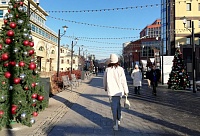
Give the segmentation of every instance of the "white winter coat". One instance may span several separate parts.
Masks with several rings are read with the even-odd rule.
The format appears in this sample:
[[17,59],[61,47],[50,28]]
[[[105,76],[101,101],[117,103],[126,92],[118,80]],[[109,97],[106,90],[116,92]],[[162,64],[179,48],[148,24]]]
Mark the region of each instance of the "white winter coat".
[[133,80],[133,86],[137,87],[138,86],[142,86],[142,72],[138,69],[134,69],[132,72],[131,77]]
[[106,68],[105,73],[104,71],[103,83],[104,89],[107,90],[108,96],[123,96],[125,92],[127,95],[129,92],[127,82],[125,75],[124,70],[122,67],[118,66],[118,67],[114,68],[116,67],[110,67]]

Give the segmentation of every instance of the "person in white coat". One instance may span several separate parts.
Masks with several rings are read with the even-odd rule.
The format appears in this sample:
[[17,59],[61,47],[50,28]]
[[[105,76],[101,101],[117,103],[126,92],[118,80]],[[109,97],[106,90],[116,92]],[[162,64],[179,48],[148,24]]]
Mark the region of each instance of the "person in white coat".
[[141,70],[140,70],[138,65],[136,63],[135,68],[134,70],[133,70],[131,74],[131,78],[133,79],[133,85],[135,88],[135,94],[141,95],[140,94],[140,88],[142,85],[142,74]]
[[125,76],[124,69],[120,66],[119,65],[118,60],[118,56],[115,54],[111,54],[110,57],[110,62],[104,73],[103,82],[103,84],[104,88],[108,95],[110,100],[112,112],[113,116],[114,126],[113,125],[114,130],[118,130],[118,125],[120,124],[121,114],[121,106],[120,101],[122,96],[124,95],[128,96],[129,91],[128,88],[127,81]]

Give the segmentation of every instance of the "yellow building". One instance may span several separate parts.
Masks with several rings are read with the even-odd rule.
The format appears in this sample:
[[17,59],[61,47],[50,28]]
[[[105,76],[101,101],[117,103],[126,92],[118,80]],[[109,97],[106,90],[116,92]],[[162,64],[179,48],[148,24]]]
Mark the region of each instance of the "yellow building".
[[[176,28],[175,35],[175,47],[178,45],[187,45],[191,46],[192,38],[191,40],[192,24],[192,20],[194,23],[194,44],[199,45],[200,45],[200,1],[193,0],[193,1],[180,2],[176,2],[175,7],[176,11],[175,12],[175,30]],[[187,20],[185,26],[183,23],[183,18],[184,16]]]
[[[164,55],[174,55],[176,48],[178,45],[182,48],[187,48],[189,49],[185,52],[190,54],[184,55],[190,57],[192,52],[191,46],[192,44],[192,31],[191,25],[193,20],[194,24],[194,42],[196,45],[200,45],[200,1],[198,0],[187,0],[183,1],[179,0],[161,0],[161,5],[162,3],[161,10],[161,23],[162,25],[161,30],[161,34],[162,34],[161,38],[163,42],[164,51]],[[183,21],[183,17],[187,17],[187,22],[184,26]],[[184,58],[187,59],[192,59],[190,58]],[[196,53],[199,54],[199,52]]]
[[[42,7],[41,7],[33,0],[29,0],[30,4],[30,21],[31,27],[32,37],[34,41],[34,48],[36,53],[37,59],[38,69],[42,72],[58,71],[57,70],[58,50],[58,34],[46,26],[45,23],[47,19],[46,18],[48,15]],[[71,57],[70,50],[67,48],[63,48],[63,46],[60,50],[60,71],[65,71],[71,67],[70,63],[71,63]],[[1,0],[0,7],[0,25],[4,24],[3,23],[3,19],[4,15],[9,11],[7,11],[9,0]],[[73,59],[73,69],[77,70],[78,68],[78,61],[76,55],[74,55]],[[25,0],[23,5],[26,11],[28,12],[28,2],[29,1]]]

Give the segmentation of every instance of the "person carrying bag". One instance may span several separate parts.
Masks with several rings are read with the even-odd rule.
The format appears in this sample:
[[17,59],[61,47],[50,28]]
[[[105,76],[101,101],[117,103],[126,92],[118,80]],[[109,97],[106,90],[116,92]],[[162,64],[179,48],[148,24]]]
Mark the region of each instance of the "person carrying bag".
[[129,92],[126,77],[124,71],[124,69],[120,66],[119,65],[118,60],[118,56],[115,54],[111,54],[110,57],[110,62],[104,73],[103,80],[103,85],[106,92],[107,90],[107,94],[108,94],[111,106],[111,110],[112,110],[114,126],[113,127],[114,130],[118,130],[118,125],[120,124],[121,114],[121,105],[120,101],[123,95],[128,95]]

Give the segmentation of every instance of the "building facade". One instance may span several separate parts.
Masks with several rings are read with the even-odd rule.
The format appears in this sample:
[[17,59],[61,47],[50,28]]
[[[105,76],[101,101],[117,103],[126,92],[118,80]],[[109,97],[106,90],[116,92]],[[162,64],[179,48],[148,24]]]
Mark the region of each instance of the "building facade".
[[[193,40],[192,35],[192,21],[194,24],[194,37],[195,53],[194,57],[195,61],[196,77],[200,78],[198,75],[200,74],[200,43],[200,1],[196,0],[185,1],[167,0],[161,0],[161,4],[162,6],[161,10],[162,34],[161,38],[163,39],[163,44],[165,48],[164,49],[164,53],[165,51],[167,56],[173,56],[178,45],[179,46],[180,46],[182,54],[182,56],[187,68],[187,73],[188,71],[190,77],[193,70],[192,67],[193,60],[192,55],[193,52],[192,47],[193,49],[192,40]],[[183,20],[184,16],[187,20],[184,26]]]
[[[127,46],[123,46],[123,53],[124,63],[124,67],[128,69],[133,69],[134,65],[137,64],[141,65],[142,67],[146,69],[147,61],[149,61],[151,59],[155,58],[155,51],[161,52],[160,51],[162,46],[161,39],[161,21],[160,19],[156,19],[151,25],[147,25],[140,33],[140,39],[139,39],[135,41],[128,42],[125,44],[123,44]],[[159,66],[156,67],[160,68],[160,64],[159,63],[155,63]]]

